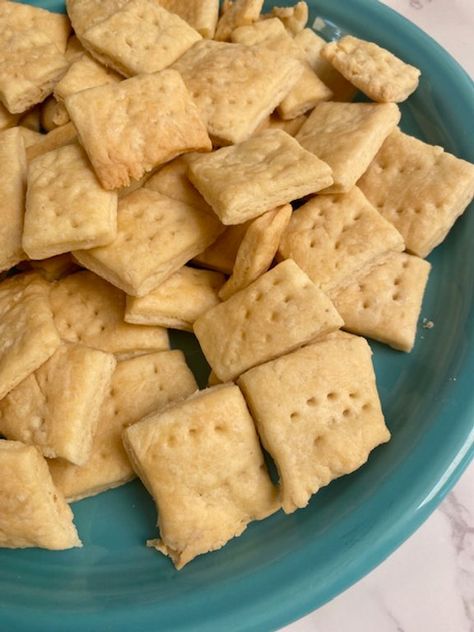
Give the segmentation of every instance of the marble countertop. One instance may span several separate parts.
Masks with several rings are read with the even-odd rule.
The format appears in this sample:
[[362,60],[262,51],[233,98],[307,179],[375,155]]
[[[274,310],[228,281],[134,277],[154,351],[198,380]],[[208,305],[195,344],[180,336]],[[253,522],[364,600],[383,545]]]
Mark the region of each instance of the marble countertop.
[[[284,628],[283,632],[474,632],[474,462],[441,505],[414,535],[377,568],[348,590],[321,608],[300,620]],[[382,0],[387,4],[421,27],[451,53],[470,75],[474,78],[474,58],[472,42],[474,30],[474,0]]]

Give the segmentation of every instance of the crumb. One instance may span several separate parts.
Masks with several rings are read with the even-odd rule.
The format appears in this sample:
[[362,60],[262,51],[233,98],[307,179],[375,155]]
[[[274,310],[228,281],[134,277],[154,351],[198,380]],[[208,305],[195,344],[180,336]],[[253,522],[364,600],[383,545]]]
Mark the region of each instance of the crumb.
[[317,17],[314,21],[312,27],[313,25],[313,29],[317,31],[321,31],[325,28],[326,24],[326,23],[321,17]]
[[434,326],[434,322],[425,318],[423,318],[422,324],[423,328],[428,329],[432,329]]

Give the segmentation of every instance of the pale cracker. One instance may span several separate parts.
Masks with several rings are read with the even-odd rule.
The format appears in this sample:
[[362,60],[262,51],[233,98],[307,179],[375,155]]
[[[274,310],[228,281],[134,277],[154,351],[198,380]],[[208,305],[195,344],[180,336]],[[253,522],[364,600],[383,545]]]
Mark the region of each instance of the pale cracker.
[[238,249],[241,243],[250,222],[226,227],[223,233],[205,250],[197,256],[193,258],[193,262],[202,267],[221,272],[225,274],[231,275]]
[[0,131],[13,127],[17,124],[19,118],[19,114],[12,114],[7,110],[5,106],[0,103]]
[[88,462],[80,468],[59,459],[50,462],[49,466],[54,483],[70,503],[122,485],[135,477],[134,471],[124,450],[121,436],[124,429],[135,422],[173,402],[184,398],[193,393],[197,388],[193,375],[187,366],[181,351],[176,350],[149,354],[119,362],[112,378],[111,386],[101,408],[99,424],[93,441],[92,454]]
[[81,264],[133,296],[143,296],[151,292],[187,262],[213,242],[222,231],[223,227],[216,216],[148,189],[140,189],[119,200],[118,215],[118,231],[116,239],[109,245],[87,250],[75,251],[74,256]]
[[239,382],[256,423],[263,444],[275,461],[280,477],[283,510],[288,514],[307,505],[312,494],[336,478],[354,471],[366,462],[371,450],[390,439],[390,433],[386,427],[377,391],[370,347],[362,337],[336,337],[321,341],[249,371],[239,378]]
[[396,104],[341,103],[333,102],[325,102],[318,105],[295,137],[301,145],[327,163],[333,171],[334,184],[323,193],[337,193],[348,192],[366,170],[387,137],[396,127],[400,119],[400,111]]
[[269,211],[251,222],[240,245],[235,262],[232,275],[219,291],[219,299],[225,300],[254,281],[269,269],[271,264],[278,249],[281,237],[291,219],[292,207],[288,204]]
[[11,31],[21,32],[28,31],[40,31],[47,35],[50,40],[57,48],[61,53],[65,53],[68,39],[71,30],[71,26],[67,16],[23,3],[2,0],[0,4],[0,30],[4,33]]
[[292,6],[286,7],[273,7],[269,16],[278,18],[283,24],[285,28],[293,37],[304,29],[308,21],[309,12],[307,2],[301,1]]
[[314,285],[305,273],[292,260],[287,260],[264,274],[250,285],[219,305],[209,310],[194,323],[194,330],[206,358],[219,379],[223,381],[232,380],[250,368],[291,351],[341,327],[343,322],[328,297]]
[[185,152],[211,149],[211,143],[196,106],[192,100],[179,74],[173,70],[165,70],[159,73],[138,76],[121,82],[88,89],[67,97],[65,103],[83,145],[104,188],[114,189],[129,185],[131,179],[137,180],[157,166]]
[[352,36],[346,36],[337,41],[329,43],[322,49],[322,56],[334,66],[343,76],[374,101],[383,103],[404,101],[415,91],[419,83],[420,71],[415,67],[405,63],[391,53],[372,42],[368,42]]
[[45,279],[50,282],[58,280],[74,271],[78,271],[78,266],[69,253],[64,254],[38,261],[30,261],[29,265]]
[[294,212],[287,228],[280,241],[279,254],[282,259],[292,258],[324,292],[332,296],[338,291],[350,284],[394,252],[400,252],[404,250],[403,238],[397,230],[377,212],[358,188],[354,187],[349,193],[342,195],[318,196],[313,198]]
[[126,322],[145,325],[154,325],[193,332],[193,324],[198,317],[219,303],[218,291],[222,286],[225,279],[224,275],[218,272],[196,269],[185,266],[170,277],[155,290],[143,297],[127,297],[126,309],[124,318]]
[[121,356],[132,354],[141,354],[168,349],[168,333],[160,327],[143,327],[126,323],[122,320],[125,309],[125,295],[120,291],[90,272],[82,271],[63,278],[53,286],[50,297],[55,323],[62,339],[71,342],[77,342]]
[[214,39],[220,41],[229,41],[233,30],[241,26],[250,24],[258,20],[263,6],[264,0],[224,0],[222,9],[222,13],[217,24]]
[[148,417],[124,431],[124,443],[136,471],[156,501],[160,539],[147,542],[171,558],[178,570],[198,555],[221,548],[228,540],[241,534],[250,521],[267,517],[279,509],[278,494],[268,475],[253,422],[248,412],[243,396],[236,385],[222,385],[197,393],[186,400]]
[[424,258],[439,244],[443,241],[459,216],[464,212],[474,196],[474,165],[445,152],[441,147],[429,145],[396,129],[387,139],[367,171],[359,182],[361,188],[380,213],[398,229],[405,239],[407,251]]
[[192,159],[189,169],[189,178],[207,201],[224,224],[239,224],[256,217],[271,209],[327,187],[332,183],[331,168],[315,156],[301,147],[296,140],[281,130],[267,130],[236,146],[222,148],[210,154],[203,154]]
[[127,4],[129,0],[66,0],[66,4],[67,12],[71,22],[73,29],[80,41],[83,34],[87,29],[104,20]]
[[65,125],[56,128],[45,135],[42,135],[42,137],[38,142],[27,147],[26,156],[29,163],[40,156],[70,144],[76,140],[77,136],[76,130],[72,122],[70,122]]
[[0,440],[0,505],[3,509],[0,513],[0,548],[20,548],[37,547],[55,550],[60,550],[82,546],[73,522],[73,515],[63,496],[54,486],[45,460],[35,446],[26,446],[20,442]]
[[212,39],[214,35],[217,23],[219,11],[219,0],[158,0],[159,4],[171,12],[175,13],[187,22],[205,38]]
[[63,101],[72,94],[90,88],[112,83],[117,83],[122,81],[122,77],[112,70],[105,67],[95,60],[88,54],[84,54],[71,64],[66,73],[56,85],[54,91],[54,95],[59,101]]

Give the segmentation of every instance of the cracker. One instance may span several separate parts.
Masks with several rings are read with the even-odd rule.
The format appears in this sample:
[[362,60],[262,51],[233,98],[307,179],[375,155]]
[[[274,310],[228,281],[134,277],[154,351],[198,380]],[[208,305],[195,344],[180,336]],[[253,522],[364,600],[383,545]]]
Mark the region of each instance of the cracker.
[[322,49],[322,56],[334,66],[343,76],[374,101],[384,103],[404,101],[417,89],[421,72],[415,67],[405,63],[388,51],[371,42],[365,41],[352,36],[345,36],[339,40],[328,44]]
[[285,28],[293,37],[304,29],[307,23],[309,14],[307,2],[301,1],[292,6],[288,7],[273,7],[270,16],[278,18],[283,24]]
[[223,233],[204,251],[193,258],[193,262],[202,267],[221,272],[225,274],[231,275],[238,250],[250,222],[247,222],[242,224],[226,227]]
[[256,424],[264,446],[272,456],[279,471],[283,511],[289,513],[306,506],[312,494],[336,478],[354,471],[365,463],[370,453],[376,446],[389,440],[390,434],[385,425],[376,386],[369,344],[363,339],[352,336],[334,338],[321,341],[249,371],[238,379]]
[[168,349],[168,339],[166,331],[159,327],[143,327],[126,323],[122,320],[125,309],[125,295],[118,290],[90,272],[82,271],[62,279],[53,286],[50,297],[55,323],[62,339],[71,342],[79,343],[121,356]]
[[63,104],[58,102],[53,96],[49,96],[41,105],[40,115],[41,127],[48,132],[61,125],[64,125],[70,121],[69,116]]
[[227,41],[231,38],[232,31],[238,27],[250,24],[257,21],[259,19],[264,0],[224,0],[222,10],[222,14],[218,22],[215,34],[214,39],[220,41]]
[[74,256],[81,264],[133,296],[144,296],[156,288],[194,256],[203,250],[214,241],[223,229],[216,216],[167,197],[148,189],[139,189],[120,200],[118,210],[118,231],[116,239],[109,245],[87,250],[75,251]]
[[169,11],[178,15],[187,22],[205,38],[212,39],[214,35],[217,23],[219,10],[219,0],[159,0],[160,5]]
[[119,83],[100,86],[71,95],[64,101],[84,147],[104,188],[114,189],[129,185],[131,179],[137,180],[155,167],[185,152],[211,149],[211,143],[198,111],[178,73],[172,70],[165,70],[159,73],[138,76]]
[[65,56],[69,64],[72,64],[80,58],[86,52],[84,48],[76,35],[73,35],[68,39],[66,47]]
[[91,248],[110,243],[114,240],[117,234],[117,193],[103,190],[88,161],[84,150],[77,144],[71,144],[38,157],[30,163],[28,173],[28,182],[22,246],[31,259],[44,259],[76,249]]
[[225,382],[233,379],[252,367],[289,352],[313,340],[339,328],[342,324],[342,320],[329,299],[315,286],[304,272],[292,261],[288,260],[280,264],[223,303],[209,310],[194,323],[194,330],[206,358],[219,379]]
[[6,438],[37,446],[46,457],[51,458],[60,457],[78,465],[85,465],[91,454],[93,437],[97,427],[101,403],[109,389],[111,379],[116,363],[114,356],[85,346],[63,343],[43,365],[14,388],[0,403],[0,431]]
[[101,86],[106,84],[117,83],[121,81],[122,77],[112,70],[105,67],[95,60],[88,54],[84,54],[71,64],[66,73],[56,85],[54,89],[54,96],[60,101],[64,101],[68,96],[89,88]]
[[134,478],[135,474],[123,447],[121,436],[124,429],[138,421],[145,416],[193,393],[197,388],[193,375],[186,365],[182,352],[176,350],[149,354],[119,362],[113,376],[110,389],[101,407],[100,420],[93,442],[91,458],[84,466],[76,466],[58,459],[50,462],[49,466],[54,483],[70,502],[94,495],[119,486]]
[[[24,144],[25,148],[29,147],[36,144],[44,139],[44,135],[39,132],[31,130],[27,127],[19,126],[19,128]],[[25,158],[26,160],[26,153]]]
[[269,211],[253,221],[249,226],[239,248],[231,277],[219,291],[220,300],[226,300],[238,291],[245,288],[268,270],[278,249],[280,239],[290,220],[293,208],[289,204]]
[[35,274],[21,274],[0,283],[0,339],[2,343],[0,351],[0,400],[51,357],[60,344],[59,336],[55,326],[48,297],[49,287],[47,283]]
[[400,119],[400,112],[396,104],[342,103],[326,102],[318,105],[297,134],[296,139],[306,149],[312,152],[332,168],[334,183],[325,193],[337,193],[348,192],[366,170],[386,138],[396,127]]
[[319,103],[331,99],[333,95],[332,91],[323,83],[308,64],[303,64],[303,72],[299,80],[290,92],[282,101],[278,107],[278,112],[281,118],[288,120],[294,119],[311,110]]
[[127,4],[129,0],[66,0],[66,4],[67,12],[71,22],[74,31],[80,41],[83,34],[87,29],[104,20]]
[[0,102],[0,131],[13,127],[17,124],[19,118],[19,114],[11,114]]
[[196,156],[191,162],[188,176],[225,225],[242,223],[261,215],[266,211],[327,187],[332,183],[331,170],[326,164],[304,149],[292,137],[280,130],[267,130],[238,145],[222,148],[210,154]]
[[0,515],[0,548],[18,548],[39,547],[54,550],[60,550],[82,546],[73,522],[73,515],[63,496],[54,486],[45,460],[34,446],[27,446],[19,442],[0,440],[0,504],[2,508]]
[[383,342],[396,349],[407,352],[412,350],[415,340],[417,324],[421,308],[423,296],[431,267],[428,262],[403,252],[392,256],[384,263],[376,267],[370,272],[337,294],[334,299],[334,304],[344,320],[344,328],[348,331]]
[[242,533],[250,521],[267,517],[279,509],[277,491],[270,481],[253,422],[241,393],[236,385],[223,385],[200,392],[184,401],[155,414],[128,428],[124,433],[124,443],[135,469],[156,502],[160,539],[147,542],[171,558],[178,570],[198,555],[221,548],[226,542]]
[[145,325],[154,325],[193,332],[193,324],[198,317],[219,303],[218,291],[224,283],[225,277],[221,273],[205,270],[200,270],[184,266],[170,277],[155,290],[143,297],[127,297],[127,304],[124,318],[126,322]]
[[25,258],[21,244],[25,201],[27,167],[24,143],[20,127],[17,127],[0,132],[0,162],[2,166],[0,172],[0,214],[1,218],[0,225],[0,272],[9,269]]
[[441,147],[429,145],[396,129],[387,139],[367,171],[359,182],[360,187],[379,212],[398,229],[405,239],[407,251],[424,258],[444,240],[457,219],[468,206],[474,194],[474,166],[444,151]]
[[176,62],[173,66],[182,76],[206,124],[212,139],[218,144],[227,144],[238,143],[248,139],[259,125],[277,106],[288,93],[299,78],[302,71],[300,63],[287,55],[269,50],[263,46],[248,47],[241,45],[206,40],[197,43]]
[[313,198],[293,213],[289,225],[281,239],[279,249],[280,258],[293,259],[323,291],[331,295],[346,287],[394,252],[400,252],[404,250],[403,238],[393,226],[383,218],[369,202],[358,188],[354,187],[349,193],[343,195],[319,196]]
[[284,120],[279,117],[278,114],[272,114],[264,123],[258,131],[258,133],[266,129],[280,129],[285,132],[294,138],[308,118],[304,114],[289,120]]
[[21,32],[28,31],[40,31],[47,35],[50,40],[57,48],[61,53],[65,53],[68,39],[71,28],[68,18],[64,15],[27,4],[16,2],[12,2],[3,0],[0,4],[0,30]]
[[31,145],[27,149],[26,156],[29,163],[40,156],[70,144],[76,140],[77,136],[76,130],[72,122],[70,122],[65,125],[56,128],[45,135],[36,143]]
[[63,277],[72,272],[78,270],[78,267],[69,252],[61,255],[46,259],[37,261],[29,261],[30,266],[36,271],[45,279],[50,282],[58,280]]

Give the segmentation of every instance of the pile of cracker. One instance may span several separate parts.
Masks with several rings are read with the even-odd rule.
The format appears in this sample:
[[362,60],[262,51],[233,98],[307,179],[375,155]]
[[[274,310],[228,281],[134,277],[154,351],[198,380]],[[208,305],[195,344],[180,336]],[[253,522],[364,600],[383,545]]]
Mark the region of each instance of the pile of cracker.
[[[216,549],[243,532],[250,521],[305,507],[313,494],[332,480],[360,468],[375,447],[389,440],[377,390],[367,336],[406,352],[412,349],[430,265],[424,258],[443,240],[474,194],[474,166],[400,131],[400,103],[417,88],[420,72],[375,44],[349,36],[327,44],[307,26],[308,10],[305,1],[262,14],[262,0],[226,0],[219,14],[218,0],[67,0],[68,17],[7,0],[0,4],[0,434],[0,546],[60,549],[81,546],[68,503],[120,486],[138,475],[157,503],[160,537],[147,543],[170,557],[178,569],[198,555]],[[167,328],[193,331],[211,367],[210,387],[200,391],[181,351],[169,349]],[[270,453],[278,471],[278,485],[270,480],[261,445]],[[351,102],[358,89],[371,99],[367,102]]]

